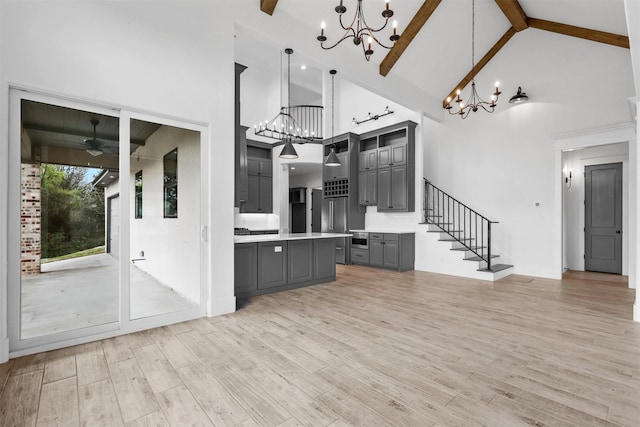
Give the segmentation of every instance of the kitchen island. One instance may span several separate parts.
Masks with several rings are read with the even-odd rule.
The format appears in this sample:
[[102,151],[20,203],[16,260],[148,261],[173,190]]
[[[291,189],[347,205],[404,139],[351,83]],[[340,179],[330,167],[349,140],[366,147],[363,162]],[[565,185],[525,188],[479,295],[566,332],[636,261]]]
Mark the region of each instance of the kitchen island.
[[336,277],[335,239],[351,236],[347,233],[282,233],[280,234],[240,236],[234,236],[235,248],[234,264],[235,278],[235,294],[237,298],[244,298],[316,284],[335,281]]

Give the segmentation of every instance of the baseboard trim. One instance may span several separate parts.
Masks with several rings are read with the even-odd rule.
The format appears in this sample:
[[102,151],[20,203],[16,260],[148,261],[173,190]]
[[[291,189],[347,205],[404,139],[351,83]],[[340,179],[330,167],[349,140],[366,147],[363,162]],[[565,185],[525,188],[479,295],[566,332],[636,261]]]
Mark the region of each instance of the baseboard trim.
[[0,341],[0,364],[7,362],[9,359],[9,338],[5,338],[1,340]]
[[633,320],[636,322],[640,322],[640,305],[638,300],[636,298],[636,302],[634,303],[633,310]]
[[232,313],[236,311],[236,298],[234,295],[233,297],[211,300],[208,307],[207,313],[208,317],[212,317],[227,314]]

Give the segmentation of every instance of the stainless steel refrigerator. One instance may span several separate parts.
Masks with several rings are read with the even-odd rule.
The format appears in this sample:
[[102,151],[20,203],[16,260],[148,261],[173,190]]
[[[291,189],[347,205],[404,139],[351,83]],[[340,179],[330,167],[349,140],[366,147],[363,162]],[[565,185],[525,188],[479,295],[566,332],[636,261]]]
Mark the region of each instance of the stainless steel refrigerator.
[[[348,231],[348,197],[335,197],[323,199],[322,210],[322,232],[339,233],[344,233]],[[347,252],[348,248],[347,241],[347,237],[336,238],[336,263],[345,264],[347,259]]]

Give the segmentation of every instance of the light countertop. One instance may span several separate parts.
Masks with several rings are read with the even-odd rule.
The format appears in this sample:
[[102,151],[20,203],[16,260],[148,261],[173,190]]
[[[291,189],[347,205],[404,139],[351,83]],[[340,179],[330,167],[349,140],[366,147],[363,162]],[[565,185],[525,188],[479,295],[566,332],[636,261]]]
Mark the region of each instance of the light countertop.
[[373,229],[371,230],[350,230],[351,233],[359,232],[374,233],[380,233],[399,234],[415,234],[415,231],[405,230],[387,230]]
[[349,237],[352,235],[348,233],[283,233],[279,234],[251,235],[234,236],[234,243],[248,243],[263,242],[276,241],[293,240],[316,239],[322,239],[342,237]]

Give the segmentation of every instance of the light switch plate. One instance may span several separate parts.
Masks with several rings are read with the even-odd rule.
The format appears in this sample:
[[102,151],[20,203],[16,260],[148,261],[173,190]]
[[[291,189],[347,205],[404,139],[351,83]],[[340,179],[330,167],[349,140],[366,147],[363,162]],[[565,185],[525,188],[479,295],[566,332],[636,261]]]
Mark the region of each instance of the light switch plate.
[[282,251],[282,246],[275,246],[274,248],[274,252],[277,253],[283,252]]

